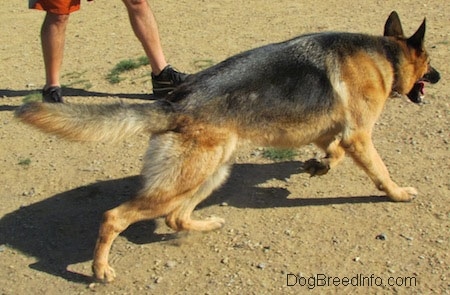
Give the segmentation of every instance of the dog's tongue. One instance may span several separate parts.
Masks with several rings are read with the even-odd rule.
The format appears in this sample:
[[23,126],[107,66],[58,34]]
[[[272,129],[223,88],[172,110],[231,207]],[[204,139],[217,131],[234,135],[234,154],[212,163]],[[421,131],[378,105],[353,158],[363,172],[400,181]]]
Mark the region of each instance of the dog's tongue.
[[407,95],[407,96],[411,101],[415,103],[419,103],[422,102],[422,98],[424,94],[424,87],[425,85],[423,81],[420,81],[416,82],[411,90]]

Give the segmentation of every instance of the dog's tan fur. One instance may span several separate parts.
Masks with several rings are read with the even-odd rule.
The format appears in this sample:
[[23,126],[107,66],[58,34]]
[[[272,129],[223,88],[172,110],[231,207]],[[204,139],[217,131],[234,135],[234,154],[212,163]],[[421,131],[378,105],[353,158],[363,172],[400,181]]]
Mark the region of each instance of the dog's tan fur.
[[[115,273],[108,263],[108,256],[114,239],[131,224],[139,221],[165,216],[167,225],[177,231],[186,230],[207,231],[217,229],[224,224],[224,219],[193,220],[191,214],[195,207],[225,181],[229,173],[230,158],[240,142],[250,142],[260,146],[297,147],[313,142],[325,151],[326,155],[321,161],[309,160],[305,168],[312,175],[321,175],[337,165],[347,153],[361,166],[378,188],[394,201],[409,201],[418,194],[414,187],[400,187],[391,180],[387,169],[372,143],[372,130],[392,90],[416,98],[409,92],[424,76],[434,74],[430,81],[436,83],[440,75],[428,65],[428,56],[423,46],[424,23],[415,35],[407,40],[403,35],[398,17],[394,12],[386,24],[384,37],[341,33],[307,35],[283,43],[271,45],[236,56],[216,66],[192,76],[165,101],[139,105],[87,105],[47,104],[36,103],[25,105],[16,113],[20,119],[41,129],[74,140],[117,140],[134,133],[145,132],[151,134],[149,148],[145,156],[142,173],[144,185],[136,197],[105,213],[95,249],[93,268],[96,278],[108,282],[114,279]],[[315,47],[322,48],[322,44],[328,45],[318,52]],[[285,66],[281,69],[279,64],[284,62]],[[291,55],[295,51],[299,57]]]

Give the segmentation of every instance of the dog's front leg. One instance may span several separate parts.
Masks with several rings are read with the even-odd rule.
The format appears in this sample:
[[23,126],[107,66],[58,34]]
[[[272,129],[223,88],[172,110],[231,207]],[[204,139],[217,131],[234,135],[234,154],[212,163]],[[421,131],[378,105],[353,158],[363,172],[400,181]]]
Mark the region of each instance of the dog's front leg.
[[412,187],[399,187],[396,183],[391,180],[389,173],[386,167],[375,148],[371,139],[370,132],[363,131],[354,133],[349,137],[343,140],[342,144],[345,149],[352,157],[358,165],[362,167],[378,188],[383,191],[394,201],[410,201],[417,196],[417,190]]
[[318,176],[326,174],[331,169],[338,165],[344,157],[345,153],[344,148],[340,145],[341,139],[331,135],[319,139],[314,142],[318,147],[325,151],[326,155],[325,157],[319,160],[313,158],[307,161],[303,165],[303,171],[308,173],[312,176]]

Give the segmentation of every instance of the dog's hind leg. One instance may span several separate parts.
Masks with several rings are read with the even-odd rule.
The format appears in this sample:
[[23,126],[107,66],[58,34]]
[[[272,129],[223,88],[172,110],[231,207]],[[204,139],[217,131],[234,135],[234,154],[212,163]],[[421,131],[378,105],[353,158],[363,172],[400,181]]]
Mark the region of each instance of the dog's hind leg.
[[213,189],[220,185],[226,178],[228,171],[225,165],[235,147],[236,139],[228,132],[222,132],[210,129],[206,132],[193,132],[195,135],[171,132],[152,136],[149,149],[145,157],[142,175],[145,183],[137,197],[105,213],[100,229],[94,254],[93,269],[96,278],[106,282],[112,281],[115,276],[114,270],[108,264],[109,251],[115,238],[131,224],[143,220],[153,219],[162,216],[170,216],[168,224],[178,230],[187,229],[205,230],[217,228],[223,224],[223,220],[219,219],[208,221],[195,221],[190,219],[190,214],[197,204],[209,195]]
[[211,194],[213,190],[220,186],[227,178],[229,173],[229,165],[223,165],[198,188],[197,192],[192,197],[184,199],[180,205],[166,217],[166,224],[173,229],[178,231],[183,230],[208,231],[222,227],[225,222],[224,219],[216,217],[212,217],[205,220],[193,220],[190,216],[197,205]]
[[99,232],[99,234],[94,252],[94,259],[92,268],[96,279],[105,282],[109,282],[113,281],[116,275],[114,269],[109,265],[108,260],[109,254],[112,244],[116,237],[130,225],[139,221],[152,219],[166,215],[166,223],[175,230],[190,230],[205,231],[217,229],[223,226],[224,220],[220,218],[211,218],[207,220],[195,220],[191,219],[191,213],[200,202],[204,199],[227,178],[229,169],[227,164],[221,167],[200,186],[173,197],[157,198],[146,195],[139,196],[123,204],[104,213],[103,220]]
[[343,140],[343,145],[358,165],[362,167],[375,184],[377,188],[385,192],[389,198],[390,198],[394,201],[411,201],[417,194],[416,188],[410,187],[399,187],[395,182],[391,180],[389,173],[381,158],[375,148],[371,139],[371,132],[363,131],[358,132],[354,132],[347,138]]
[[156,201],[150,196],[141,195],[104,213],[103,218],[95,248],[92,268],[96,279],[106,282],[114,281],[115,275],[114,269],[109,266],[108,261],[109,254],[112,244],[116,237],[130,225],[139,221],[153,219],[167,214],[178,206],[183,198],[177,199],[169,199],[160,202]]

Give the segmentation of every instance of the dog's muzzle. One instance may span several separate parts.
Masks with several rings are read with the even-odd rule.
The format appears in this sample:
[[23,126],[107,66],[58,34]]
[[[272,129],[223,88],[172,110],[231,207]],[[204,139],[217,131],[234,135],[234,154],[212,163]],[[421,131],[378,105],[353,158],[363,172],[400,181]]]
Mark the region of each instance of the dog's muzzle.
[[425,83],[429,83],[433,84],[437,83],[440,79],[440,74],[437,70],[430,66],[428,71],[420,80],[415,83],[413,87],[407,95],[407,96],[412,102],[417,103],[421,103],[423,99],[425,91],[424,92],[425,84]]

